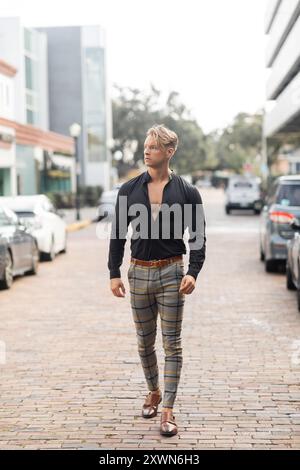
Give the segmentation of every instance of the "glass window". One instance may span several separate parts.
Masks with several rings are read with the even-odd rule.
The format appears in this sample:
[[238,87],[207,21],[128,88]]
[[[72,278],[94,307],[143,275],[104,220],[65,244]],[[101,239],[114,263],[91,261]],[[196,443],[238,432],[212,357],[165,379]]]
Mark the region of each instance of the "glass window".
[[34,64],[33,60],[26,56],[25,57],[25,69],[26,79],[25,77],[26,84],[26,88],[32,90],[34,89]]
[[86,99],[86,118],[88,130],[88,160],[94,162],[106,161],[106,109],[105,98],[104,49],[97,47],[85,48]]
[[276,203],[281,205],[290,206],[300,206],[300,184],[284,184],[279,187],[278,195],[277,193]]
[[2,209],[0,207],[0,226],[3,226],[10,225],[9,221],[6,215]]
[[27,123],[30,124],[34,124],[34,112],[31,110],[27,109],[26,113],[27,115]]
[[12,225],[17,225],[18,223],[18,217],[15,212],[8,208],[9,207],[5,207],[4,206],[3,211],[6,216],[8,220],[8,223]]
[[9,91],[9,87],[10,86],[6,85],[6,105],[9,106],[10,99],[8,98],[10,98],[9,95],[10,95]]
[[34,39],[33,32],[28,29],[25,28],[24,31],[24,46],[26,51],[32,53],[36,52],[35,51],[34,44]]

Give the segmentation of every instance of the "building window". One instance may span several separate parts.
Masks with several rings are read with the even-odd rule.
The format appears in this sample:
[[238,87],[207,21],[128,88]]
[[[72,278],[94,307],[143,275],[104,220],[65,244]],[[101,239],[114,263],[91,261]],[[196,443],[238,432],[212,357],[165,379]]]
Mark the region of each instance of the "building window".
[[21,195],[21,176],[19,173],[17,176],[17,195]]
[[27,119],[27,123],[30,124],[34,124],[35,122],[34,116],[34,112],[31,110],[27,109],[26,111]]
[[6,106],[8,107],[10,103],[10,98],[9,87],[10,86],[6,85]]
[[25,77],[26,83],[26,88],[32,90],[34,89],[34,62],[29,57],[25,56],[25,67],[26,79]]
[[0,82],[0,104],[2,109],[3,104],[2,104],[4,100],[3,99],[3,90],[4,86],[3,83]]
[[35,46],[34,35],[32,31],[28,29],[25,28],[24,31],[24,46],[26,51],[30,53],[35,53]]
[[106,160],[106,103],[105,98],[104,49],[91,47],[85,49],[85,82],[86,86],[85,90],[86,100],[86,119],[88,131],[88,161],[93,162],[101,162]]

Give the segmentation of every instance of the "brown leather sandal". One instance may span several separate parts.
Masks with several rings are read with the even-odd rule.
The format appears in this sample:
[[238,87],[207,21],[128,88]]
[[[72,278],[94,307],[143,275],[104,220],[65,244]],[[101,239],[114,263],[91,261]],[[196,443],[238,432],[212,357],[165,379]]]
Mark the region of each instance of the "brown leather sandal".
[[162,396],[161,392],[158,394],[150,391],[146,399],[142,409],[142,416],[145,418],[152,418],[156,416],[157,415],[158,405],[162,400]]
[[161,415],[160,434],[164,436],[172,436],[177,434],[178,430],[174,415],[173,416],[173,411],[174,410],[170,409],[166,411],[162,411]]

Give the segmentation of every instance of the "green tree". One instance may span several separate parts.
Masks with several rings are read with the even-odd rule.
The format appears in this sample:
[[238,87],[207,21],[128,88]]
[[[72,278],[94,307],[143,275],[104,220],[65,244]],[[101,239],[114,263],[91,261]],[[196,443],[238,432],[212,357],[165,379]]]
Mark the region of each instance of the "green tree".
[[217,165],[219,169],[230,169],[237,172],[241,172],[245,163],[250,163],[253,167],[258,169],[260,162],[258,158],[262,151],[262,112],[253,115],[246,113],[240,113],[234,118],[233,123],[221,131],[215,131],[209,135],[214,142],[214,158],[218,163]]
[[[143,161],[143,149],[146,131],[154,124],[163,124],[175,131],[179,137],[179,147],[172,160],[171,165],[178,173],[189,173],[204,168],[207,154],[206,149],[206,139],[201,129],[196,121],[191,115],[190,111],[182,102],[178,93],[174,91],[169,94],[164,104],[162,101],[162,93],[151,84],[150,92],[142,91],[134,88],[114,86],[118,96],[113,101],[113,133],[115,141],[115,146],[113,151],[119,150],[124,153],[125,148],[128,142],[136,140],[138,143],[133,156],[133,165]],[[126,168],[123,160],[117,163],[119,171],[124,172]]]

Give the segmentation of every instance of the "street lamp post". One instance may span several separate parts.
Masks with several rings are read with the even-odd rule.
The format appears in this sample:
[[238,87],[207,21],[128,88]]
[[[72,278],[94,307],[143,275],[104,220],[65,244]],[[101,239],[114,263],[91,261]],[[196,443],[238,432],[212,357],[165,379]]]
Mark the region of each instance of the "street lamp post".
[[74,138],[75,146],[75,151],[76,173],[76,195],[75,199],[76,213],[76,220],[79,221],[80,219],[80,206],[79,185],[79,180],[81,172],[80,162],[79,161],[78,140],[79,137],[81,132],[81,127],[78,123],[74,123],[70,126],[69,131],[70,129],[70,135]]

